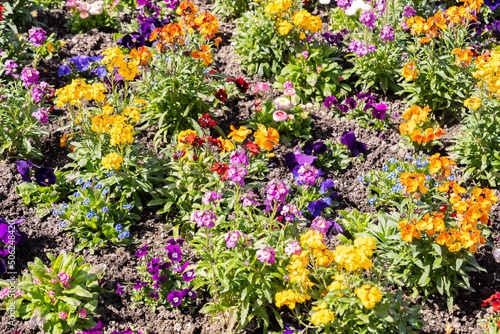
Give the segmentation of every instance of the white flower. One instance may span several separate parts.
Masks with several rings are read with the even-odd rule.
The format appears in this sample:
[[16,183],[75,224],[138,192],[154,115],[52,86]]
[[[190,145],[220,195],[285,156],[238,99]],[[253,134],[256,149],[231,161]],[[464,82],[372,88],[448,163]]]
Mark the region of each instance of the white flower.
[[89,14],[94,15],[98,15],[102,13],[103,12],[103,8],[101,4],[93,3],[95,4],[90,5],[89,11],[88,9]]
[[292,105],[289,99],[284,97],[279,97],[273,101],[274,105],[276,108],[277,109],[281,109],[288,110],[292,108]]
[[319,0],[319,3],[323,5],[327,5],[331,3],[331,1],[329,0]]
[[348,16],[352,16],[356,14],[358,10],[362,10],[363,12],[371,9],[371,5],[362,0],[354,0],[351,5],[345,12]]

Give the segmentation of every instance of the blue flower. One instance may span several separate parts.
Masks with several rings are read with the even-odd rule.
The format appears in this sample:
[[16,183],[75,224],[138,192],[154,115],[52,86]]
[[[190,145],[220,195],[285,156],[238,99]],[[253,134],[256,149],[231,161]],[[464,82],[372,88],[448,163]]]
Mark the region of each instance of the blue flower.
[[67,65],[60,65],[58,72],[58,76],[61,77],[66,76],[71,74],[71,68]]
[[122,208],[126,209],[131,210],[133,206],[129,204],[125,205],[123,205]]
[[394,172],[392,172],[388,174],[386,178],[389,179],[391,179],[396,176],[396,173]]
[[455,181],[456,178],[454,177],[456,176],[450,175],[447,179],[450,181]]
[[103,213],[105,213],[109,212],[109,208],[107,207],[103,207],[102,210]]
[[115,227],[115,229],[118,233],[119,232],[122,230],[122,225],[121,224],[117,224]]
[[204,73],[209,73],[210,71],[210,69],[208,68],[204,70]]
[[85,182],[82,188],[85,189],[91,187],[92,184],[91,181],[86,181],[88,182]]
[[402,170],[403,172],[403,168],[399,166],[396,168],[396,169],[401,172]]
[[83,183],[83,179],[82,178],[78,178],[76,181],[76,185],[81,185]]
[[335,186],[335,183],[330,179],[332,178],[328,178],[327,180],[322,182],[321,184],[319,193],[322,194],[324,194],[327,190],[327,189]]
[[74,193],[73,192],[73,197],[77,198],[81,196],[79,192],[78,191]]
[[419,161],[423,159],[423,156],[421,155],[419,156],[418,156],[417,160]]
[[416,165],[417,168],[422,168],[422,165],[419,161]]
[[93,211],[89,211],[88,213],[87,211],[86,218],[88,219],[92,219],[90,218],[94,217],[95,213]]
[[394,158],[390,157],[387,161],[391,164],[397,163],[396,162],[396,160]]
[[103,79],[104,78],[107,76],[107,72],[106,68],[102,67],[98,67],[88,72],[91,74],[99,76],[99,78]]
[[103,188],[102,194],[106,194],[109,193],[109,188],[105,188],[104,190]]
[[116,186],[116,189],[120,190],[121,188],[121,186]]
[[52,215],[57,215],[58,214],[58,210],[54,209],[52,212]]
[[123,219],[123,215],[120,214],[119,217],[119,219]]
[[387,172],[385,171],[389,171],[389,167],[385,165],[384,165],[382,169],[382,171]]
[[65,213],[64,210],[60,210],[58,211],[57,212],[58,215],[63,215]]
[[368,204],[372,205],[376,202],[377,198],[375,197],[373,197],[368,200]]
[[399,187],[396,185],[391,188],[391,189],[393,193],[397,193],[399,191]]
[[83,201],[83,205],[88,205],[90,203],[90,199],[86,199]]
[[67,203],[63,203],[62,205],[62,209],[68,209],[68,207],[69,207]]
[[97,187],[95,188],[99,190],[103,188],[103,185],[101,184],[97,184],[96,186]]
[[410,155],[409,155],[405,158],[408,160],[412,160],[414,158]]
[[115,171],[111,171],[109,172],[108,172],[107,176],[110,177],[114,175],[115,173]]
[[124,231],[123,233],[126,239],[127,238],[131,235],[130,234],[128,231]]
[[358,176],[358,180],[361,182],[364,182],[364,178],[363,175],[359,175],[361,176]]
[[431,176],[430,175],[426,175],[425,178],[425,180],[429,181],[431,178]]
[[63,228],[67,226],[67,223],[65,221],[61,221],[59,224],[59,226]]

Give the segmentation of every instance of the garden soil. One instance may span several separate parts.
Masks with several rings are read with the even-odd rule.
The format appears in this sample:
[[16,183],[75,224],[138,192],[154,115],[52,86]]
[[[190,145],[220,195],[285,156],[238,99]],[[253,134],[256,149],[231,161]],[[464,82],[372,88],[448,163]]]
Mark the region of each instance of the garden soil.
[[[180,310],[173,311],[160,307],[154,313],[144,306],[131,307],[130,296],[114,294],[118,283],[130,289],[127,283],[137,279],[138,258],[134,254],[139,247],[147,243],[155,256],[165,256],[165,242],[172,236],[167,232],[168,218],[147,208],[141,214],[141,220],[131,228],[131,233],[141,240],[139,245],[124,247],[116,247],[112,245],[93,254],[86,251],[81,252],[88,264],[106,263],[106,269],[102,287],[111,292],[100,294],[97,319],[107,325],[105,333],[110,333],[114,330],[124,330],[130,327],[138,330],[147,329],[158,334],[177,333],[228,333],[229,314],[206,315],[199,312],[202,305],[210,301],[209,294],[199,293],[198,306],[194,311]],[[354,121],[334,118],[323,107],[312,112],[313,124],[312,134],[315,140],[331,140],[337,143],[343,133],[353,130],[360,141],[366,143],[368,150],[364,161],[359,160],[337,175],[330,175],[336,182],[341,210],[357,210],[363,212],[375,212],[374,207],[366,204],[368,192],[366,186],[357,180],[358,176],[368,173],[372,169],[381,169],[389,157],[403,159],[414,152],[399,145],[398,123],[383,133],[359,127]],[[445,299],[438,295],[431,296],[422,312],[425,323],[421,332],[430,334],[445,333],[445,329],[449,324],[457,334],[477,334],[484,333],[475,321],[486,314],[481,307],[481,302],[495,292],[500,291],[500,265],[493,259],[492,250],[500,248],[499,228],[500,218],[499,206],[495,205],[491,211],[492,229],[493,233],[475,256],[485,272],[471,274],[471,283],[475,291],[463,291],[456,300],[454,310],[448,311]],[[27,263],[37,257],[48,263],[46,253],[58,254],[63,251],[70,253],[74,246],[74,239],[59,228],[57,217],[50,215],[37,219],[34,207],[25,206],[14,190],[22,181],[14,160],[7,160],[0,164],[0,217],[10,220],[25,219],[19,228],[28,234],[28,240],[16,250],[16,272],[20,274],[27,269]],[[91,31],[85,34],[75,35],[69,33],[64,26],[65,10],[38,11],[37,19],[46,24],[49,30],[68,42],[59,54],[52,59],[40,62],[41,78],[58,87],[65,83],[56,76],[60,64],[71,57],[83,54],[90,56],[98,55],[108,47],[113,46],[113,32]],[[214,66],[219,72],[243,78],[249,82],[251,87],[261,80],[255,76],[250,78],[243,73],[229,41],[235,24],[229,21],[221,21],[220,32],[223,41],[214,59]],[[243,99],[228,101],[226,107],[215,111],[214,115],[225,132],[229,131],[229,124],[237,124],[249,117],[254,97],[248,93]],[[46,159],[36,164],[59,169],[68,162],[67,151],[59,147],[59,140],[63,133],[57,131],[58,123],[50,124],[50,135],[44,138],[42,150]],[[292,178],[282,157],[294,146],[281,144],[275,151],[276,157],[271,160],[271,172],[269,178]],[[0,322],[0,334],[8,334],[15,330],[25,334],[38,332],[29,328],[29,321],[20,321],[16,319],[14,328],[9,325],[9,318],[4,314]],[[404,102],[391,97],[381,99],[389,106],[388,115],[401,114],[405,109]],[[442,140],[444,146],[435,152],[445,153],[453,138],[461,130],[457,124],[445,129],[447,133]],[[141,139],[150,149],[153,132],[149,129]],[[254,322],[240,333],[262,333]],[[192,250],[184,245],[183,252],[184,256],[196,258]],[[201,12],[209,10],[209,5],[198,2]],[[338,244],[335,237],[327,243],[332,246]],[[54,113],[61,116],[64,111],[58,110]],[[273,98],[279,95],[266,95],[266,98]],[[325,13],[320,11],[325,23]],[[282,314],[287,317],[283,308]]]

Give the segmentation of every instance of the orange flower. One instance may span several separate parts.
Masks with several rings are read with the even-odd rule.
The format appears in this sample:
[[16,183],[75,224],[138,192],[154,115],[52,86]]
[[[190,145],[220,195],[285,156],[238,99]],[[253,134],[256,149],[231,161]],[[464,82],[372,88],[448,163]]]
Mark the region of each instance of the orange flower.
[[233,140],[240,143],[244,141],[248,135],[252,133],[252,130],[249,129],[243,126],[239,126],[241,127],[237,130],[233,125],[230,125],[230,127],[232,131],[228,135],[229,138],[233,137]]
[[274,147],[273,143],[277,145],[279,142],[279,134],[274,128],[270,127],[266,130],[265,126],[261,124],[257,124],[258,125],[258,129],[255,133],[254,132],[255,142],[259,147],[267,149],[269,151],[271,151]]
[[428,190],[428,189],[424,184],[425,180],[425,176],[426,175],[417,173],[406,172],[402,174],[401,173],[399,180],[400,183],[406,187],[405,191],[409,193],[415,192],[418,190],[417,189],[424,194],[426,194]]
[[430,43],[431,39],[430,37],[426,37],[422,38],[419,42],[421,44],[426,44]]
[[409,121],[405,123],[401,123],[399,127],[400,131],[400,132],[402,135],[407,134],[409,134],[415,130],[416,125],[414,121],[412,120]]
[[223,40],[222,39],[221,37],[217,37],[214,41],[216,47],[219,47],[219,43]]
[[407,64],[403,67],[402,74],[406,81],[410,81],[416,79],[417,75],[419,74],[419,70],[415,68],[415,62],[411,62]]
[[181,16],[193,15],[197,13],[198,11],[198,7],[195,6],[192,2],[188,1],[183,1],[176,10],[176,13]]
[[403,220],[398,223],[398,227],[401,229],[400,233],[404,241],[409,243],[412,242],[413,238],[415,238],[420,239],[421,237],[420,231],[418,231],[413,223],[408,224],[407,220]]
[[146,65],[148,64],[150,60],[149,58],[153,58],[153,54],[151,53],[147,47],[140,47],[137,49],[132,49],[130,53],[130,57],[134,59],[134,62],[138,65]]

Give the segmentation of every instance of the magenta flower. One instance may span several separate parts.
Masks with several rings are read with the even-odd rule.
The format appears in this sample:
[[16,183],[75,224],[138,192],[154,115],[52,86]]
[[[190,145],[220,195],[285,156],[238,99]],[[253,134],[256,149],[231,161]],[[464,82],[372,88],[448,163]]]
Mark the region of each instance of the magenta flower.
[[25,67],[22,71],[21,75],[21,79],[23,82],[23,87],[28,87],[38,82],[39,77],[39,73],[37,70],[30,67]]
[[300,255],[301,251],[301,243],[296,240],[292,240],[285,248],[284,252],[289,256],[294,255],[292,254],[299,255]]
[[382,29],[381,28],[380,36],[381,40],[385,43],[389,41],[393,41],[395,37],[394,33],[395,29],[392,26],[388,25],[384,25]]
[[240,231],[236,230],[228,232],[225,235],[226,247],[228,248],[232,248],[236,247],[236,243],[239,241],[240,237],[243,237],[243,235]]
[[256,252],[257,258],[259,260],[264,263],[274,264],[275,262],[275,252],[273,248],[271,247],[264,247]]
[[138,250],[135,254],[135,256],[139,257],[139,258],[147,254],[148,252],[147,250],[148,244],[146,244]]
[[30,42],[34,45],[32,46],[39,47],[43,45],[43,44],[46,40],[47,39],[45,30],[39,27],[34,27],[29,30],[29,36]]
[[182,252],[179,246],[177,245],[168,245],[164,248],[167,250],[167,257],[173,262],[180,262],[182,258]]
[[35,117],[38,120],[43,124],[44,123],[48,123],[48,114],[49,112],[47,108],[40,107],[37,111],[36,111],[31,114],[31,116]]
[[68,313],[66,312],[59,312],[59,318],[63,320],[66,320],[68,315]]
[[61,283],[67,283],[65,282],[69,281],[70,277],[69,275],[63,272],[61,272],[58,274],[57,275]]
[[209,229],[215,226],[215,222],[217,219],[216,215],[214,214],[212,210],[202,210],[204,211],[199,211],[191,213],[191,222],[195,222],[199,228],[203,226],[208,228]]
[[183,294],[182,292],[178,290],[175,290],[170,293],[169,293],[167,297],[168,301],[172,304],[173,307],[177,307],[181,304],[183,296]]
[[387,108],[387,107],[384,103],[381,103],[377,104],[373,104],[372,107],[372,114],[376,119],[383,120],[386,114]]

